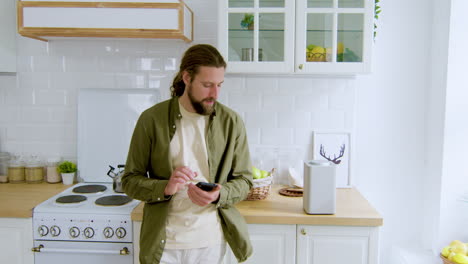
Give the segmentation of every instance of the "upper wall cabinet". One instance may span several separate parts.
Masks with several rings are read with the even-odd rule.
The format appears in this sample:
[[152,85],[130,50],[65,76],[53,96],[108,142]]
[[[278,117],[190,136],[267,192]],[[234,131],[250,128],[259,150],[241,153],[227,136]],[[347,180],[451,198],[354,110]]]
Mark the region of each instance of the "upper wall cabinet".
[[218,44],[221,51],[228,61],[227,71],[231,73],[288,73],[311,74],[353,74],[366,73],[370,72],[371,52],[373,41],[373,34],[374,0],[239,0],[221,0],[219,6],[219,21]]
[[15,0],[1,0],[0,3],[0,72],[7,72],[9,73],[16,72],[16,20],[15,11]]
[[163,38],[182,39],[187,42],[193,41],[193,11],[181,0],[146,0],[142,2],[124,2],[117,0],[103,0],[96,2],[85,0],[72,0],[67,2],[57,1],[18,1],[18,31],[21,35],[46,41],[50,37],[102,37],[125,38]]

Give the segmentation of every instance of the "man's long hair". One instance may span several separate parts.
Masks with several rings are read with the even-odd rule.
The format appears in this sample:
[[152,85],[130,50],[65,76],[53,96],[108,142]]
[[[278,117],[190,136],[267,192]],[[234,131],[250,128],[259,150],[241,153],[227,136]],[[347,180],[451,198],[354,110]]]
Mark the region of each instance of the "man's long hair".
[[198,44],[191,47],[185,52],[180,64],[179,71],[173,80],[171,88],[170,87],[172,97],[179,97],[183,95],[185,88],[185,84],[182,78],[183,71],[187,71],[190,76],[192,81],[196,75],[199,71],[200,66],[206,66],[219,68],[221,67],[226,68],[226,63],[222,56],[216,48],[210,45],[206,44]]

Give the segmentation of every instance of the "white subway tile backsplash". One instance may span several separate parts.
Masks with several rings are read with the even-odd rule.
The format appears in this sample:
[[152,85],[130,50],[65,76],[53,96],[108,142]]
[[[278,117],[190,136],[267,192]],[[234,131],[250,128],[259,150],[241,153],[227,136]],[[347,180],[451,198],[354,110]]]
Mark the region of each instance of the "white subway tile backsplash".
[[99,56],[98,59],[98,63],[99,71],[104,72],[110,73],[115,72],[126,72],[130,71],[130,65],[131,65],[129,57],[124,55],[114,55],[110,54],[112,55],[103,56]]
[[69,56],[65,57],[65,69],[63,69],[67,72],[96,72],[99,70],[98,63],[98,58],[95,56],[91,56],[88,54],[84,55],[78,56]]
[[164,71],[168,71],[175,72],[178,70],[178,62],[177,58],[173,57],[168,57],[163,59],[164,63]]
[[305,95],[295,95],[295,99],[294,110],[297,111],[307,111],[311,112],[316,111],[314,112],[326,111],[328,108],[328,96],[325,91],[320,93]]
[[278,124],[280,128],[284,128],[291,127],[297,129],[299,129],[310,128],[312,119],[311,112],[284,112],[282,111],[278,113]]
[[288,111],[292,111],[294,107],[294,97],[291,95],[280,95],[268,93],[267,93],[263,95],[263,103],[262,110],[264,111],[279,112]]
[[21,55],[17,56],[17,71],[20,72],[24,73],[27,72],[32,72],[33,68],[33,56],[29,55]]
[[316,113],[312,113],[313,117],[312,126],[317,128],[324,129],[341,130],[345,128],[345,113],[342,111],[321,111],[320,113],[314,112]]
[[226,92],[235,93],[244,93],[245,91],[245,78],[239,77],[235,77],[227,75],[226,74],[224,81],[223,85],[222,83],[221,93],[228,93]]
[[[247,95],[243,94],[231,93],[228,94],[224,93],[224,95],[228,95],[228,106],[234,108],[239,109],[239,111],[248,112],[252,112],[259,111],[261,108],[260,102],[261,96],[259,95]],[[223,93],[220,94],[223,95]]]
[[256,128],[246,127],[246,131],[248,139],[249,146],[251,145],[260,144],[260,128]]
[[260,112],[256,111],[254,112],[246,112],[245,118],[246,125],[247,127],[252,128],[272,129],[277,128],[277,114],[273,112]]
[[162,69],[162,62],[161,58],[149,57],[142,57],[138,58],[135,58],[131,66],[131,70],[138,71],[161,71]]
[[275,94],[278,90],[278,80],[277,78],[269,77],[256,77],[252,78],[246,78],[246,92],[247,94],[254,93],[263,92],[261,93]]
[[64,90],[45,90],[37,89],[34,91],[35,95],[35,105],[65,105],[66,103],[66,91]]
[[25,123],[46,123],[50,121],[50,113],[49,109],[41,106],[22,106],[21,111],[20,122]]
[[19,121],[20,113],[20,106],[17,104],[7,105],[9,104],[4,104],[0,105],[0,124],[3,123],[12,123],[17,122]]
[[[39,153],[46,155],[58,155],[71,159],[76,159],[76,147],[77,97],[79,89],[96,88],[147,88],[160,90],[162,100],[169,99],[171,82],[178,70],[182,55],[189,46],[200,43],[216,45],[217,18],[211,15],[217,13],[217,4],[210,5],[198,0],[187,0],[187,4],[191,7],[195,14],[195,40],[191,43],[168,39],[74,39],[60,38],[47,43],[23,37],[18,37],[18,74],[12,77],[0,76],[0,151]],[[349,78],[318,77],[291,75],[248,75],[226,74],[218,100],[238,112],[245,122],[251,152],[272,151],[277,159],[283,161],[278,168],[283,174],[290,156],[281,153],[297,152],[303,154],[311,147],[312,132],[331,129],[352,131],[354,127],[355,88]]]
[[76,106],[70,107],[56,107],[56,106],[50,108],[50,120],[48,120],[52,123],[67,123],[72,124],[76,123],[77,119],[77,110]]
[[27,91],[35,89],[48,89],[49,87],[49,73],[47,72],[25,72],[23,73],[17,73],[18,75],[18,84],[19,90]]
[[296,145],[302,146],[308,148],[312,145],[312,136],[314,129],[310,128],[296,128],[294,132],[294,142],[292,142]]
[[269,145],[282,146],[290,146],[293,142],[293,129],[291,128],[266,128],[262,127],[261,130],[261,144]]
[[115,87],[118,88],[146,88],[147,82],[147,75],[144,73],[119,73],[115,75],[116,81]]
[[18,35],[16,44],[17,46],[17,52],[23,56],[32,55],[46,55],[48,52],[48,46],[50,42],[46,42],[40,41],[30,38],[23,37]]
[[315,79],[311,78],[300,77],[294,78],[289,77],[285,78],[280,78],[278,82],[278,86],[279,88],[278,93],[281,94],[307,95],[316,95],[319,93],[326,93],[328,86],[328,79],[320,78]]

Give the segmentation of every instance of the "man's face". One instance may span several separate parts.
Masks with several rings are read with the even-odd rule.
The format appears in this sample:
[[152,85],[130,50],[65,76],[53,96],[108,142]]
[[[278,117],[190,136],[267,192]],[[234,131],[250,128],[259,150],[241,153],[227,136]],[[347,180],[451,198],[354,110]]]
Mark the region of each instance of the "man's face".
[[198,74],[195,75],[193,79],[186,83],[186,88],[185,93],[187,93],[189,99],[194,109],[198,114],[205,115],[209,115],[213,112],[214,108],[221,86],[224,81],[224,76],[225,70],[223,67],[219,68],[214,67],[200,66]]

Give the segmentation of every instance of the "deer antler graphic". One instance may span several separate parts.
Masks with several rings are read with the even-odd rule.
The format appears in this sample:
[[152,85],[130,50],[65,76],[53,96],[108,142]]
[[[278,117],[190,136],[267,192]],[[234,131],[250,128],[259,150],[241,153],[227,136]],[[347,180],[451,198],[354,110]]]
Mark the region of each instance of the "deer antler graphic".
[[340,149],[340,153],[337,158],[335,154],[334,153],[334,158],[332,159],[328,156],[327,158],[326,153],[322,144],[320,146],[320,155],[329,161],[333,162],[335,164],[340,164],[341,160],[338,160],[343,157],[345,149],[345,144],[342,145]]

